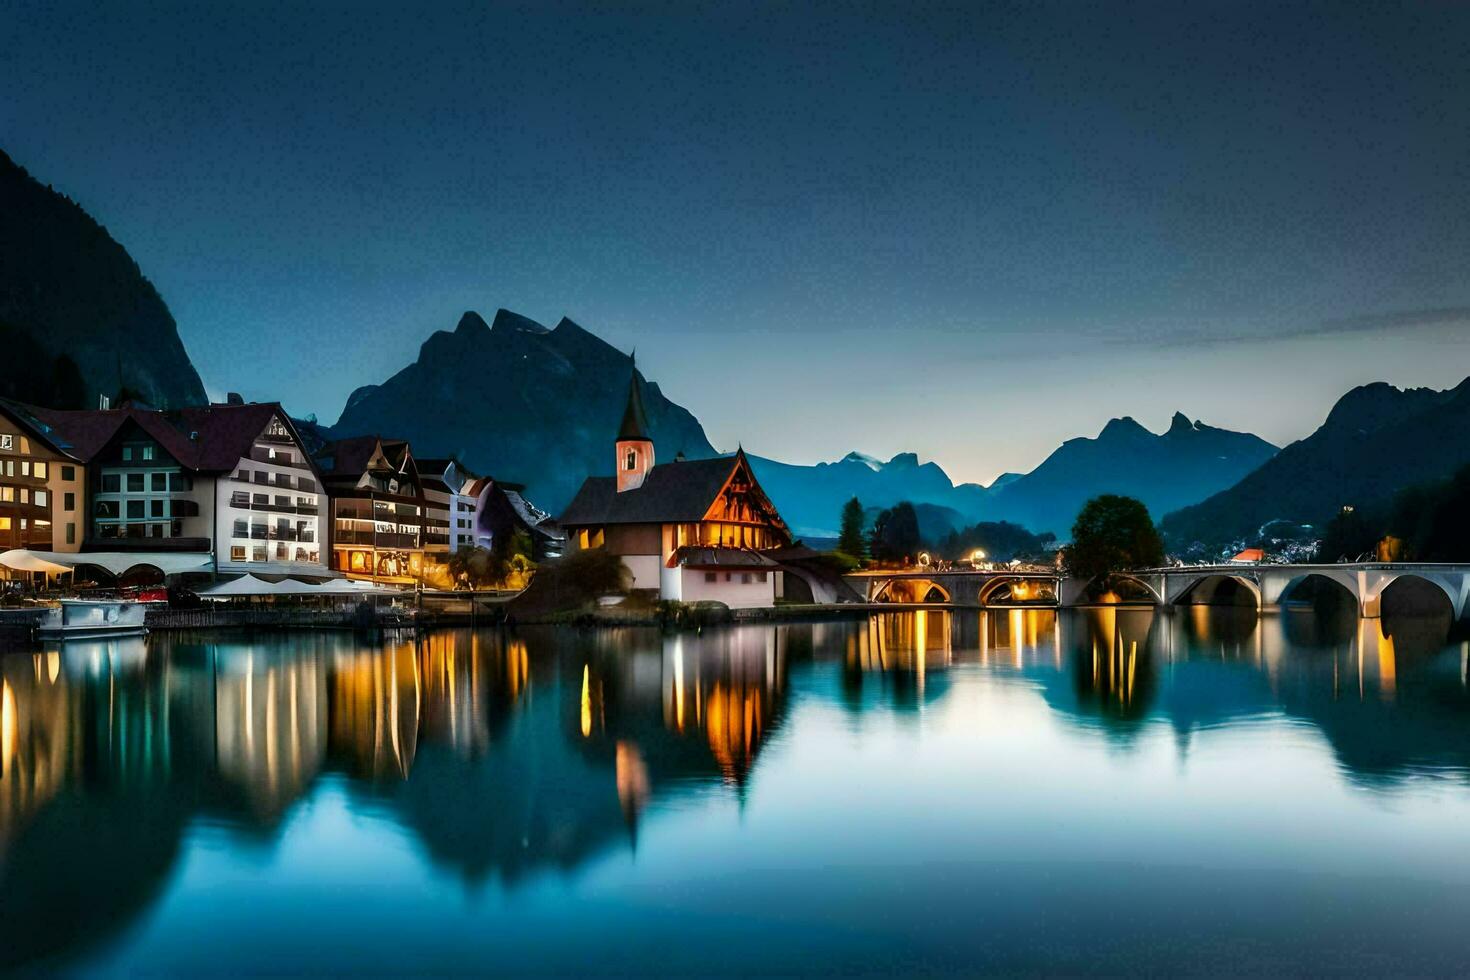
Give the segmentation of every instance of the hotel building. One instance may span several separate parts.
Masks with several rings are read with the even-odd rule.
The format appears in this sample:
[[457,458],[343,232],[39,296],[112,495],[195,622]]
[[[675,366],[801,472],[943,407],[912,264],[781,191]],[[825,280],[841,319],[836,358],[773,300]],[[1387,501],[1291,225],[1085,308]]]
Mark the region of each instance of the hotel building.
[[[396,584],[414,584],[423,578],[425,558],[425,520],[427,502],[419,472],[408,442],[364,436],[329,442],[316,454],[315,461],[322,474],[331,500],[331,568],[351,577]],[[447,549],[447,533],[443,539]]]
[[[165,412],[135,407],[93,411],[61,411],[26,407],[25,414],[43,428],[53,450],[74,461],[60,460],[46,467],[63,481],[57,494],[48,494],[53,526],[67,527],[77,506],[77,532],[64,531],[50,548],[31,547],[35,551],[137,554],[136,566],[149,567],[148,554],[198,555],[190,570],[326,576],[317,521],[323,507],[322,482],[287,414],[275,403],[245,403],[233,394],[229,403]],[[156,563],[156,569],[182,567],[178,561]],[[123,562],[116,558],[100,564],[115,570]],[[76,490],[66,490],[68,474],[75,477]],[[81,537],[79,546],[71,547],[67,537]]]

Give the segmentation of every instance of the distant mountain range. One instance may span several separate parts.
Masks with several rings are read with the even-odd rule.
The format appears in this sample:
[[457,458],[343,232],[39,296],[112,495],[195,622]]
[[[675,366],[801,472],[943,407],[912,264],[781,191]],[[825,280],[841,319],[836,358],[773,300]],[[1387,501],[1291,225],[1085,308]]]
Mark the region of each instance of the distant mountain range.
[[[328,434],[333,438],[380,433],[410,440],[417,454],[427,456],[457,455],[471,470],[526,484],[537,505],[557,513],[571,498],[586,476],[611,474],[614,462],[612,447],[625,404],[633,364],[631,358],[566,318],[552,330],[523,316],[501,309],[490,326],[475,312],[465,312],[454,331],[437,331],[422,344],[417,360],[380,385],[367,385],[354,391]],[[669,461],[682,451],[689,459],[716,455],[697,419],[640,377],[643,400],[658,460]]]
[[114,397],[123,389],[157,407],[170,408],[207,403],[206,391],[181,342],[170,311],[127,251],[75,202],[37,181],[0,151],[0,342],[6,353],[0,360],[0,394],[53,407],[95,407],[99,393]]
[[1254,435],[1212,427],[1176,413],[1168,430],[1156,435],[1130,417],[1110,420],[1096,438],[1069,439],[1028,474],[995,481],[984,503],[986,519],[1011,521],[1036,532],[1051,531],[1064,540],[1070,536],[1070,527],[1087,498],[1103,493],[1127,495],[1143,501],[1156,520],[1172,510],[1203,499],[1235,483],[1277,453],[1276,447]]
[[1162,525],[1172,545],[1181,546],[1197,541],[1216,542],[1252,537],[1266,524],[1275,520],[1321,525],[1347,505],[1366,508],[1386,504],[1400,489],[1445,477],[1470,461],[1470,382],[1469,378],[1451,390],[1439,391],[1425,388],[1402,390],[1381,382],[1356,388],[1342,397],[1313,435],[1288,446],[1231,487],[1166,516]]

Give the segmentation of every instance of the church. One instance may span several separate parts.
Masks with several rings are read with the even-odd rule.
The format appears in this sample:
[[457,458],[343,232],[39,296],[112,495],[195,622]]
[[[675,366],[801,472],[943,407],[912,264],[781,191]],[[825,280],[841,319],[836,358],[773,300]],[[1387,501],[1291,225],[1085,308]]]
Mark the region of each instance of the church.
[[733,608],[770,607],[781,593],[781,568],[762,552],[791,544],[790,531],[758,483],[742,449],[731,456],[689,461],[680,455],[671,462],[656,465],[636,368],[631,379],[626,407],[615,443],[615,476],[588,478],[558,521],[567,535],[567,549],[604,548],[620,556],[632,575],[633,589],[657,590],[660,599],[687,602],[714,600]]

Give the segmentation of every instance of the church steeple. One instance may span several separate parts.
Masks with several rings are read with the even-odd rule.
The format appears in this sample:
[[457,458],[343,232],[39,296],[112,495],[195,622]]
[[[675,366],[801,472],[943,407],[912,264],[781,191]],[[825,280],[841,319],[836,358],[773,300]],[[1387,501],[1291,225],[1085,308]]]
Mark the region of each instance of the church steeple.
[[648,427],[641,394],[641,386],[636,367],[636,351],[633,356],[627,401],[616,442],[616,475],[618,492],[635,489],[641,486],[648,472],[654,465],[654,445],[648,434]]

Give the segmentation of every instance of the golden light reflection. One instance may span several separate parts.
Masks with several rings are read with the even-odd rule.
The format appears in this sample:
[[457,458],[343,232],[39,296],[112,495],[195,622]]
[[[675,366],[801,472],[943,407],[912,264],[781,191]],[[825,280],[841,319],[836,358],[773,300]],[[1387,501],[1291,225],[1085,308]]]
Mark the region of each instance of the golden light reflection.
[[580,726],[582,737],[590,737],[592,729],[592,713],[590,691],[590,665],[584,665],[584,669],[582,681],[580,703]]

